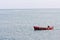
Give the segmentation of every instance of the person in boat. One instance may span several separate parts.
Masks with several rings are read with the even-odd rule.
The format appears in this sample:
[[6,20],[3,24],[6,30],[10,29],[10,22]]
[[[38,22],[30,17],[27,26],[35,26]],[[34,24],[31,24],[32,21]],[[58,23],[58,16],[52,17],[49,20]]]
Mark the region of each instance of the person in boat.
[[49,25],[48,28],[50,27]]

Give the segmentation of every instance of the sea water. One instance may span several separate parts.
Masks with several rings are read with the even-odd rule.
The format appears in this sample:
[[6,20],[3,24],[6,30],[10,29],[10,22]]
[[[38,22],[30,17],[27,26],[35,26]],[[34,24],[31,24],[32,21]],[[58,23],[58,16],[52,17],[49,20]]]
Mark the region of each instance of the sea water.
[[[0,40],[60,40],[60,9],[1,9],[0,12]],[[33,26],[47,27],[48,25],[51,26],[55,27],[54,28],[53,30],[49,30],[39,31],[34,31]]]

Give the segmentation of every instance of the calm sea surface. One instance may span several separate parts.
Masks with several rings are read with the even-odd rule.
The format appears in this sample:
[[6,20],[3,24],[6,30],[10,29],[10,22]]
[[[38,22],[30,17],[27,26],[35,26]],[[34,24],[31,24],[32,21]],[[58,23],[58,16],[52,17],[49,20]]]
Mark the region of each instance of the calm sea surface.
[[[0,10],[0,40],[60,40],[60,9],[23,9],[19,10],[15,9],[16,10],[10,9],[4,9]],[[34,31],[33,26],[37,25],[35,26],[47,27],[49,25],[54,27],[54,30],[40,31]]]

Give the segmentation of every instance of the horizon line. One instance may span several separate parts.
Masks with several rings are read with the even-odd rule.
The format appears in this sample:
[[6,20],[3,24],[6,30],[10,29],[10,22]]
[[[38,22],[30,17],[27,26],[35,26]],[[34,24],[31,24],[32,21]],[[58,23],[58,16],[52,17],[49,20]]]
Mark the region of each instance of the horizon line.
[[25,8],[19,9],[21,8],[17,9],[19,8],[5,8],[4,9],[3,9],[0,9],[0,10],[4,10],[5,9],[5,11],[6,9],[11,10],[29,10],[32,9],[30,10],[37,9],[60,9],[60,8]]

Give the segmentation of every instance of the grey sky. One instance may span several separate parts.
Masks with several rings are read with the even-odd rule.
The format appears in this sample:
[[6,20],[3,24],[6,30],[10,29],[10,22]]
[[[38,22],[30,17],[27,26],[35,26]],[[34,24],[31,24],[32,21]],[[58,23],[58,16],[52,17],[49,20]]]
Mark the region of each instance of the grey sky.
[[12,8],[14,9],[17,8],[15,9],[19,8],[17,9],[22,9],[26,8],[24,9],[29,8],[27,9],[32,8],[60,8],[60,0],[0,0],[0,9],[7,9],[5,8],[12,9]]

